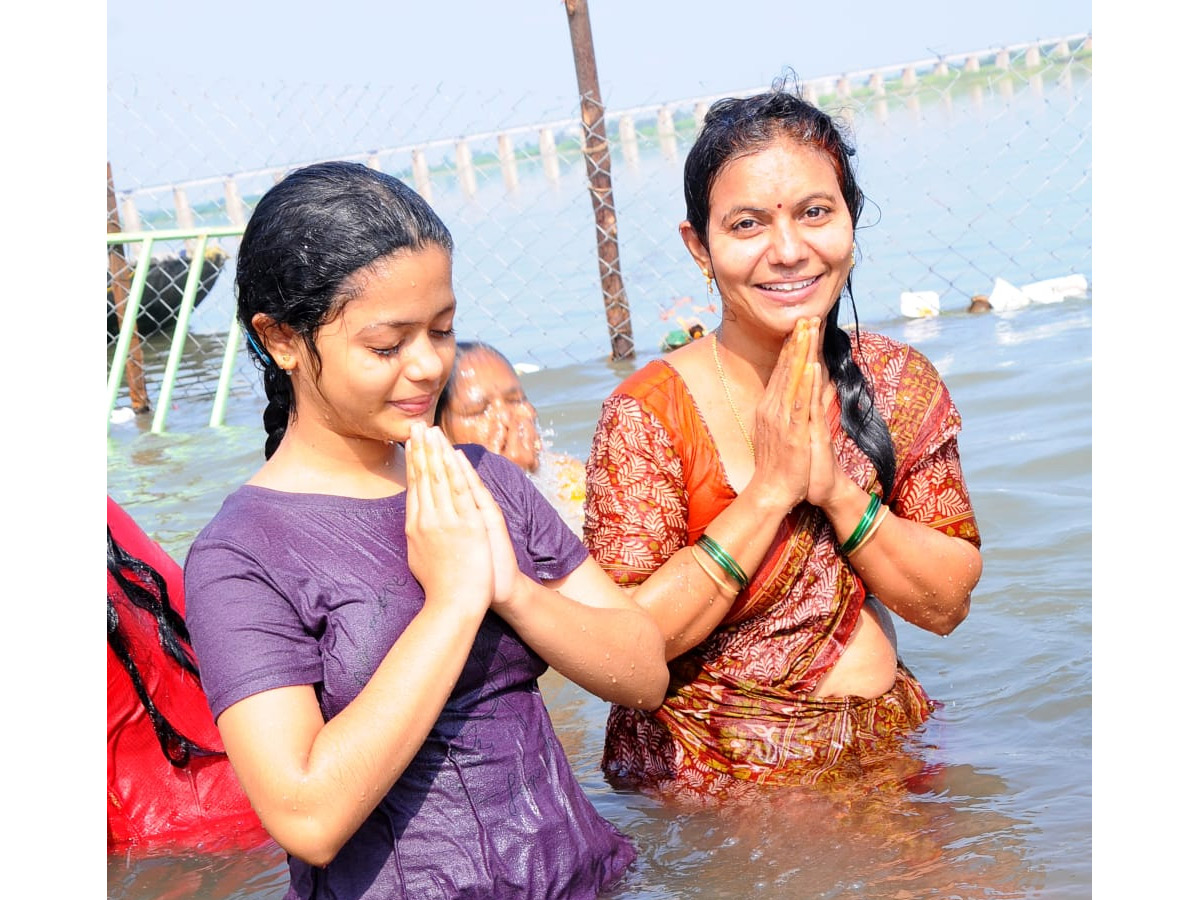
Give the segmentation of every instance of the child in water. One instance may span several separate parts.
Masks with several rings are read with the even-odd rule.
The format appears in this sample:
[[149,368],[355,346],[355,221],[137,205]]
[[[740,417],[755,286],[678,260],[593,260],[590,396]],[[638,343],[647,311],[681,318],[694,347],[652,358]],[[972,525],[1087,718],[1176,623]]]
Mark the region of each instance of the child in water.
[[200,532],[185,563],[188,617],[203,683],[228,755],[266,829],[289,852],[292,897],[593,897],[616,882],[635,856],[632,843],[597,813],[574,777],[536,684],[547,665],[604,699],[651,710],[663,699],[667,681],[662,638],[650,617],[616,588],[517,465],[476,445],[456,450],[433,423],[435,403],[449,376],[455,350],[451,235],[424,199],[393,177],[353,163],[335,162],[300,168],[263,195],[244,233],[237,266],[238,317],[265,375],[266,462]]

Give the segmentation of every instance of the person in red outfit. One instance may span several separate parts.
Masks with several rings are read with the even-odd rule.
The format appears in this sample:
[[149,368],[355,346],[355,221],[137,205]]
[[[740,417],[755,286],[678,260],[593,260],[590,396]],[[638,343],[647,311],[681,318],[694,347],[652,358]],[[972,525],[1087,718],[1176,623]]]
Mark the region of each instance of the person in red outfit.
[[108,791],[108,853],[242,850],[270,842],[237,779],[225,753],[198,678],[185,622],[182,568],[109,496],[107,503],[108,543],[107,611],[108,621],[108,714],[107,737]]

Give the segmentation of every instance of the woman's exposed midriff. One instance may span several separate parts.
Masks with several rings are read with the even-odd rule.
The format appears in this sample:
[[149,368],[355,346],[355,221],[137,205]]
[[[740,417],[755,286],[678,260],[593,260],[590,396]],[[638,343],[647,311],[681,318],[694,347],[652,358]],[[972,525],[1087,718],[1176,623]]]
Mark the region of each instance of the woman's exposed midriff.
[[849,639],[843,654],[813,690],[812,697],[860,696],[869,699],[881,696],[891,689],[895,681],[897,668],[896,634],[889,613],[876,597],[868,595],[864,602],[862,614]]

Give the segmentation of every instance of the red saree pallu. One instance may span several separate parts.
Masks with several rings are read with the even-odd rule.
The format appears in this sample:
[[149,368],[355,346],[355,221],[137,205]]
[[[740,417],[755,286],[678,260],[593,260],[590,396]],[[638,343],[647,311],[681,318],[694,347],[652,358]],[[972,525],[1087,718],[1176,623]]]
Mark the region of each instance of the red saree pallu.
[[[185,737],[207,749],[224,750],[199,680],[188,672],[164,649],[156,616],[133,601],[109,571],[107,597],[120,621],[120,635],[141,680],[138,685],[109,642],[107,654],[107,847],[110,854],[122,852],[143,855],[197,851],[231,853],[269,844],[271,840],[259,821],[223,752],[191,755],[182,766],[169,762],[155,727],[156,716],[165,719]],[[156,570],[162,577],[167,595],[160,598],[181,616],[185,613],[182,569],[110,496],[107,500],[107,521],[114,540],[126,553]],[[122,574],[150,590],[152,581],[130,568]]]
[[[892,688],[880,697],[812,697],[811,692],[840,659],[862,613],[866,588],[840,550],[834,530],[821,510],[802,502],[779,525],[767,555],[720,625],[709,637],[670,663],[672,678],[665,703],[653,713],[613,706],[608,722],[602,767],[616,783],[702,792],[727,789],[731,780],[748,784],[812,784],[853,779],[901,746],[903,739],[926,720],[935,704],[901,662]],[[587,466],[588,489],[583,533],[590,550],[618,584],[638,585],[680,548],[694,544],[707,526],[736,496],[726,477],[712,436],[683,380],[666,361],[656,359],[624,382],[605,402]],[[874,389],[876,405],[890,429],[898,460],[895,488],[888,502],[893,513],[980,544],[958,457],[957,438],[962,421],[934,367],[918,351],[878,334],[862,333],[854,355]],[[881,491],[872,463],[834,421],[833,446],[844,469],[865,490]]]

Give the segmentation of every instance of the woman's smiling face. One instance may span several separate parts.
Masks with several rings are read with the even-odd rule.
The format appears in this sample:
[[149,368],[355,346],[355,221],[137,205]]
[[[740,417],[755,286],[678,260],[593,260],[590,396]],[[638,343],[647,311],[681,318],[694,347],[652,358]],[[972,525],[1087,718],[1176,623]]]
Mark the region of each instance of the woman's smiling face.
[[696,262],[713,274],[722,295],[726,321],[783,338],[801,317],[826,317],[841,294],[852,264],[854,231],[851,214],[843,196],[834,165],[824,152],[783,135],[764,147],[729,161],[714,178],[709,192],[710,208],[706,248],[688,221],[681,224],[681,233]]

